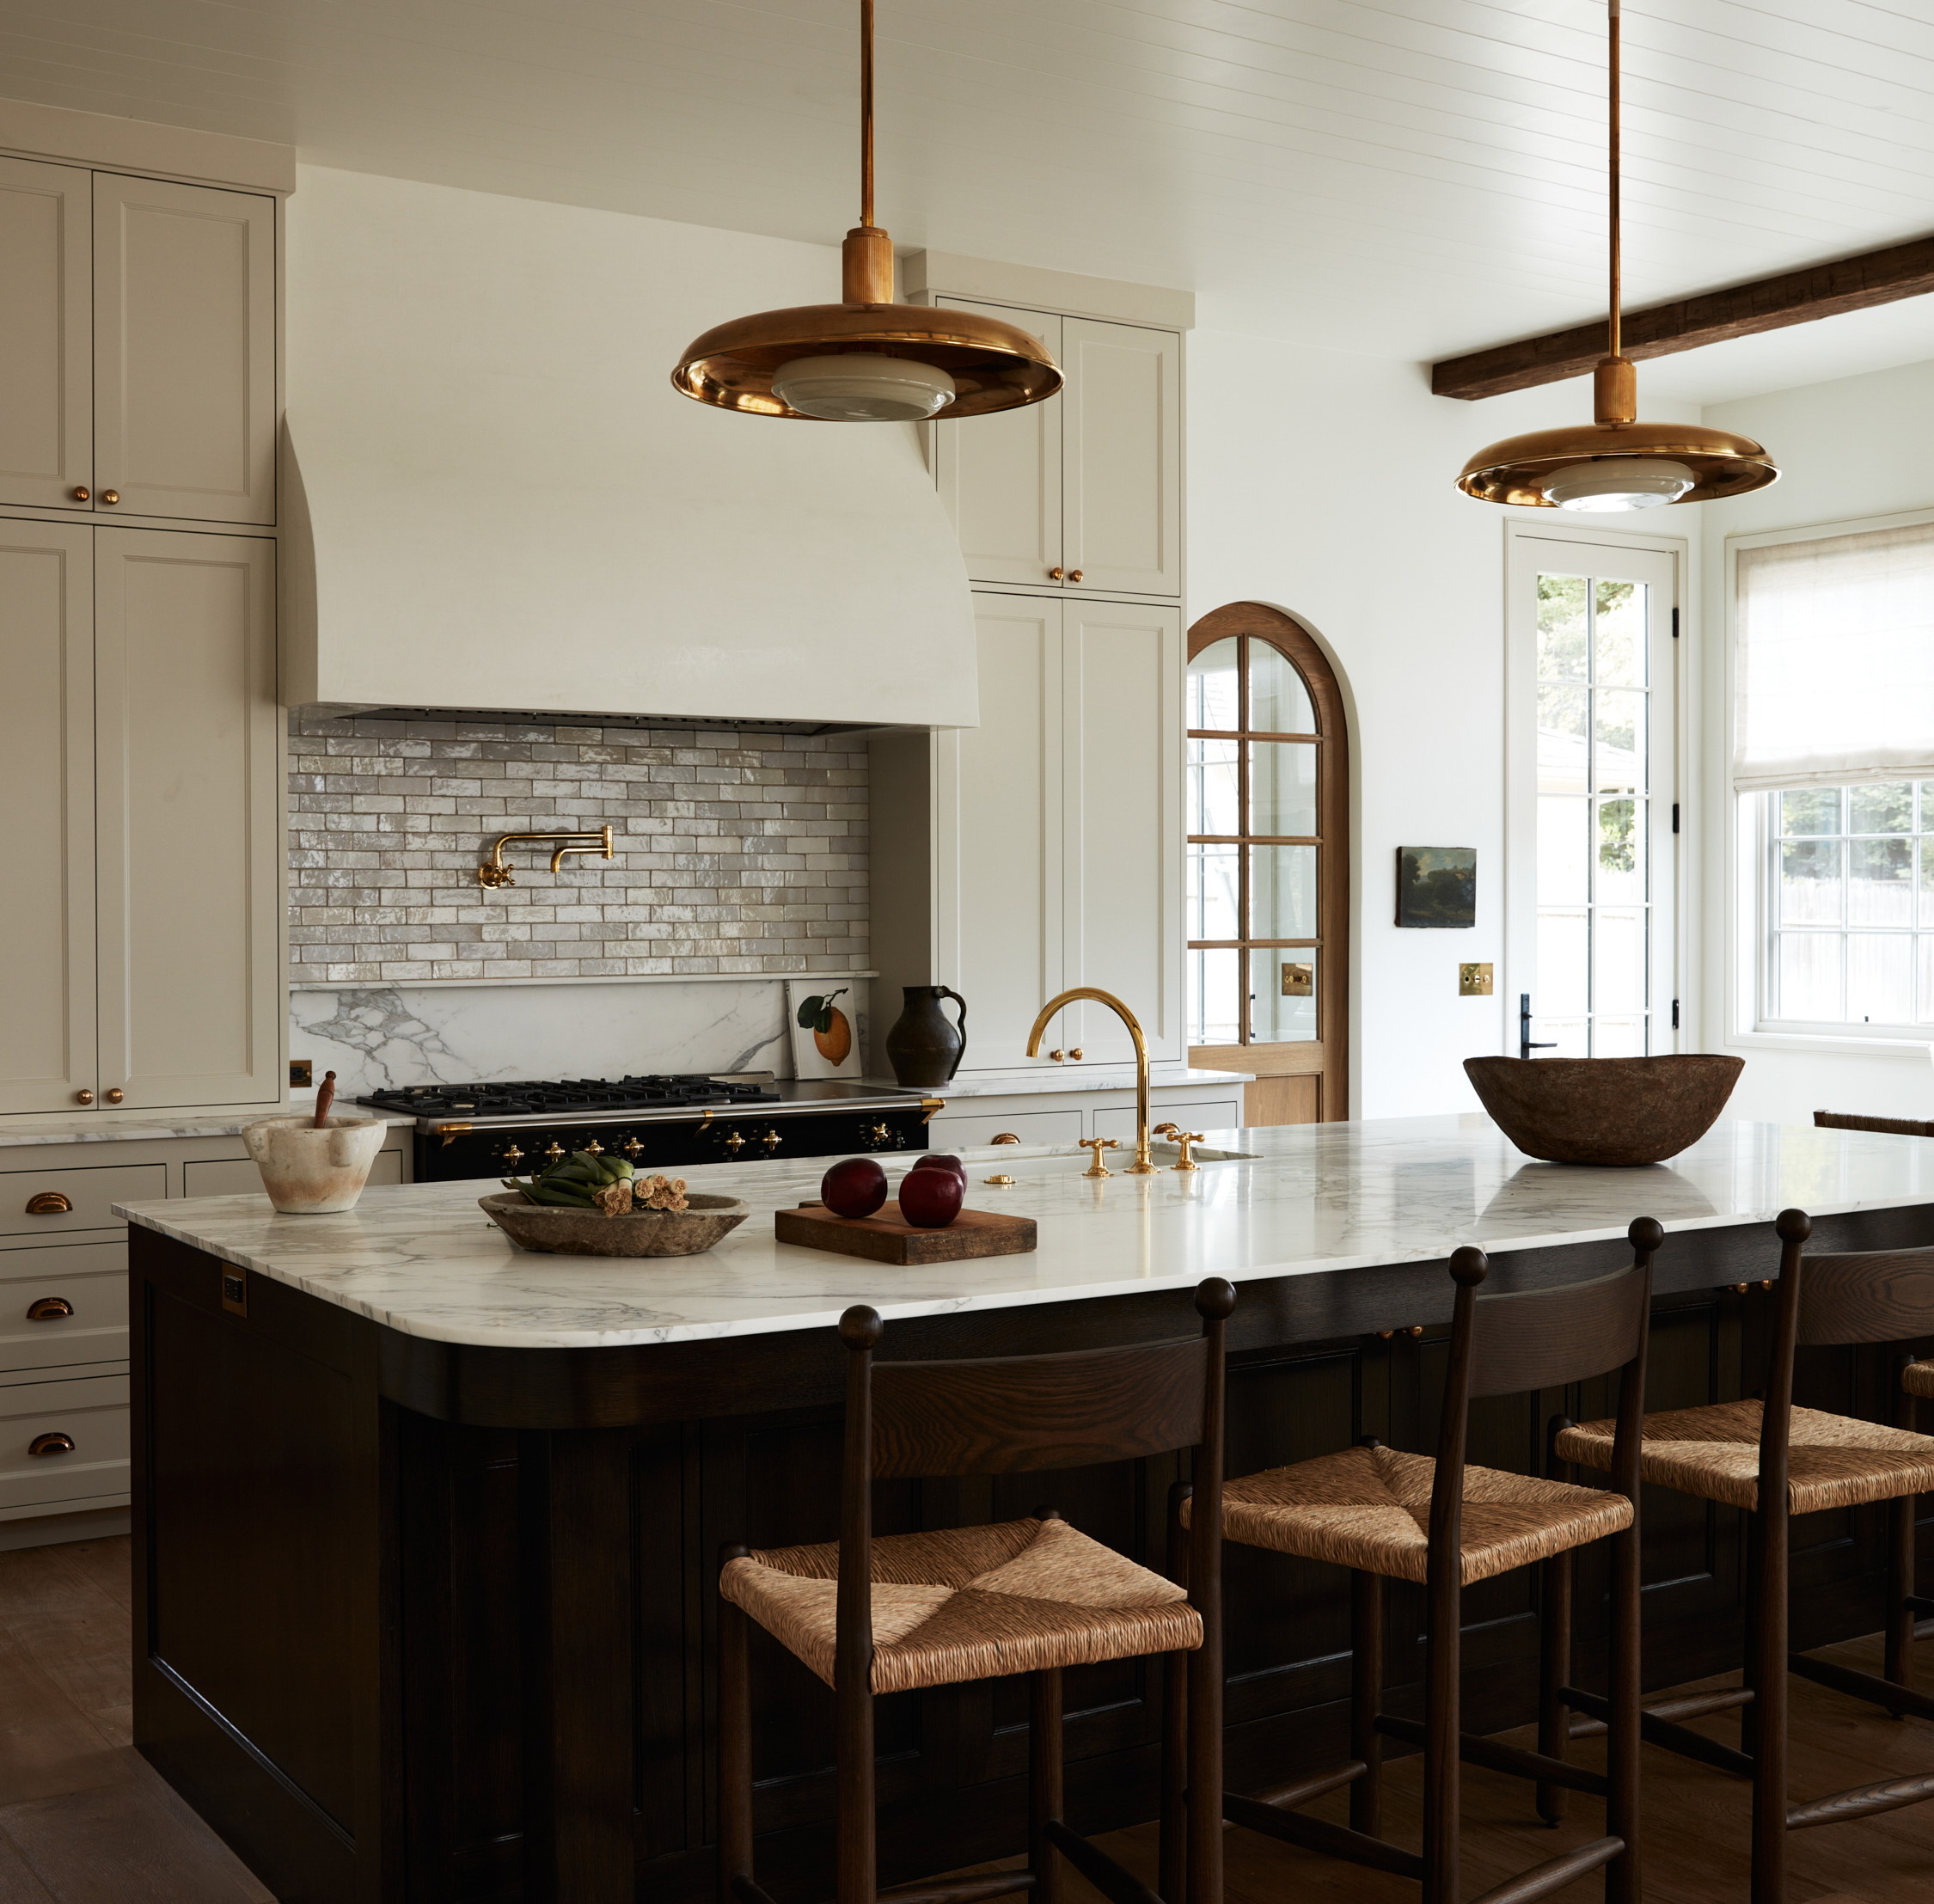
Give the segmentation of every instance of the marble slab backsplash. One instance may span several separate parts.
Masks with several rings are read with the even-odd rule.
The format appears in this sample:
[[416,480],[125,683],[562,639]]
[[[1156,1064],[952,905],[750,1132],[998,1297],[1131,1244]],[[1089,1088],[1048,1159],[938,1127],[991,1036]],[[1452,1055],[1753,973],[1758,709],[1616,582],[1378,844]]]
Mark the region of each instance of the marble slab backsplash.
[[787,1076],[793,1070],[783,984],[757,981],[500,986],[481,983],[421,986],[358,986],[297,991],[291,997],[291,1056],[312,1061],[316,1078],[333,1068],[343,1097],[403,1085],[553,1077],[621,1076],[628,1073],[768,1070]]

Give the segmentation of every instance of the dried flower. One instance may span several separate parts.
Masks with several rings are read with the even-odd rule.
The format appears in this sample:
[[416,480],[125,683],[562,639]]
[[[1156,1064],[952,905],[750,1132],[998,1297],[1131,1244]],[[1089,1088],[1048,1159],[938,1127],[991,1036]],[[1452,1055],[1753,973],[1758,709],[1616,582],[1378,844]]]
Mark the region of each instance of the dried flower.
[[669,1179],[660,1173],[650,1179],[646,1185],[643,1200],[646,1208],[662,1211],[685,1210],[689,1206],[683,1179]]
[[627,1179],[621,1179],[601,1188],[594,1193],[593,1202],[607,1215],[627,1214],[633,1209],[633,1191],[632,1182]]

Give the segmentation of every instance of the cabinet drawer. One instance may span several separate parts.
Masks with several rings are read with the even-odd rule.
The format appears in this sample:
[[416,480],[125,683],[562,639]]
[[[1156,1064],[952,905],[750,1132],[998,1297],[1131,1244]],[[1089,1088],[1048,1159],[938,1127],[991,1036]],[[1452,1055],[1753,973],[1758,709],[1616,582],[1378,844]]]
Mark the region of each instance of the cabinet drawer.
[[1074,1145],[1082,1136],[1082,1113],[1078,1108],[1020,1114],[937,1115],[929,1129],[929,1142],[935,1148],[965,1148],[989,1145],[1001,1133],[1012,1133],[1027,1145],[1064,1143]]
[[[0,1283],[0,1372],[58,1368],[75,1364],[125,1360],[128,1352],[127,1284],[125,1271],[87,1274],[58,1268],[50,1261],[46,1276]],[[57,1250],[19,1253],[58,1258],[66,1253]]]
[[[166,1165],[151,1164],[0,1172],[0,1234],[48,1234],[117,1227],[119,1221],[112,1215],[112,1205],[119,1202],[162,1199],[166,1194]],[[64,1199],[70,1208],[29,1214],[28,1204],[44,1193]]]
[[[1185,1130],[1197,1130],[1210,1132],[1239,1127],[1242,1122],[1239,1097],[1227,1099],[1190,1102],[1155,1102],[1150,1107],[1151,1125],[1172,1121]],[[1093,1133],[1099,1136],[1112,1136],[1130,1143],[1135,1136],[1135,1113],[1133,1105],[1115,1105],[1096,1110]]]
[[[262,1193],[262,1183],[255,1163],[247,1157],[235,1160],[205,1160],[188,1162],[184,1167],[185,1194],[190,1197]],[[402,1180],[401,1152],[385,1150],[375,1158],[368,1181],[370,1185],[400,1185]]]
[[[130,1471],[130,1420],[126,1376],[95,1376],[0,1387],[0,1510],[58,1505],[78,1499],[127,1492]],[[73,1450],[33,1455],[28,1450],[38,1436],[64,1435],[74,1442]]]

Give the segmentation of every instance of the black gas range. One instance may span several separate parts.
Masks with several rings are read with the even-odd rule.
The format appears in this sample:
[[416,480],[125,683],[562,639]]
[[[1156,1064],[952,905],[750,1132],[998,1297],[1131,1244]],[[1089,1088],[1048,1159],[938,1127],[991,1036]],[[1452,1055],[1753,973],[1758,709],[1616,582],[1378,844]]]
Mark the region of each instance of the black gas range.
[[417,1182],[524,1175],[578,1148],[617,1151],[640,1168],[658,1170],[773,1157],[811,1157],[927,1148],[927,1123],[943,1101],[915,1093],[836,1080],[779,1080],[768,1073],[630,1076],[612,1080],[548,1080],[408,1087],[369,1093],[358,1102],[415,1117],[414,1173]]

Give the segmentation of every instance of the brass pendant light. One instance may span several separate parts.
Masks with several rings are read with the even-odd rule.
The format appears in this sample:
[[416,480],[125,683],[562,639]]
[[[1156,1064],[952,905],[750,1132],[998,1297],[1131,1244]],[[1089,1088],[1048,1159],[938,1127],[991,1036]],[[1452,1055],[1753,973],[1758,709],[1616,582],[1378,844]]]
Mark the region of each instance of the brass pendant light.
[[1691,424],[1644,424],[1636,419],[1636,365],[1620,351],[1620,0],[1609,0],[1610,136],[1609,148],[1610,265],[1609,354],[1594,367],[1594,423],[1526,433],[1490,445],[1469,460],[1457,482],[1466,494],[1492,503],[1592,511],[1620,511],[1744,493],[1775,482],[1779,472],[1763,447],[1750,438]]
[[1063,376],[1044,345],[1019,328],[977,313],[894,303],[894,258],[889,233],[873,223],[873,0],[861,0],[861,224],[847,233],[842,249],[842,303],[762,312],[714,327],[690,344],[671,377],[675,387],[695,400],[730,409],[780,418],[848,421],[944,420],[1014,408],[1044,400],[1061,389]]

